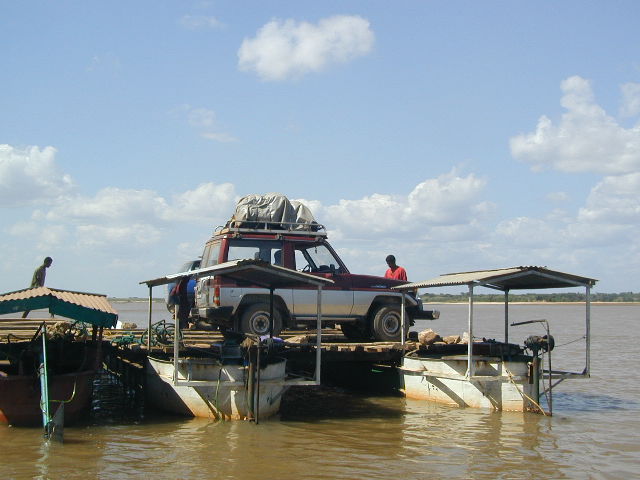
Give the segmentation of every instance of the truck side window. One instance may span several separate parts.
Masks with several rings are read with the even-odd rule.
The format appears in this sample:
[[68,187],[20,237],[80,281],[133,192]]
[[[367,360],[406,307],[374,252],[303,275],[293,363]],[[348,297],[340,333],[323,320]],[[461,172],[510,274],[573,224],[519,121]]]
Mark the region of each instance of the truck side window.
[[219,263],[218,261],[220,249],[220,242],[216,242],[206,246],[203,253],[202,262],[202,267],[206,267],[216,265]]
[[227,261],[247,259],[256,259],[268,262],[273,263],[274,255],[277,250],[282,250],[283,245],[281,241],[273,240],[266,241],[262,240],[240,239],[231,239],[229,243]]

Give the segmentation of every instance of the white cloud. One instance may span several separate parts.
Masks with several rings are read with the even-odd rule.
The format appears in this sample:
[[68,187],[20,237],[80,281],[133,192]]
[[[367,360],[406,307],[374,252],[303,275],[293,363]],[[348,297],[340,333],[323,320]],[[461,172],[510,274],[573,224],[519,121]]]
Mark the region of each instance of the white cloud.
[[623,100],[621,110],[621,115],[625,117],[632,117],[640,114],[640,83],[627,83],[621,86]]
[[192,107],[189,105],[184,105],[180,108],[187,113],[187,117],[188,123],[200,132],[200,136],[206,139],[212,140],[224,143],[234,142],[238,139],[230,134],[219,131],[216,115],[214,111],[206,108],[200,108]]
[[558,232],[549,222],[542,219],[522,217],[517,217],[499,222],[495,230],[496,237],[500,239],[499,241],[507,243],[520,248],[538,248],[552,244],[558,244],[557,236]]
[[8,229],[8,233],[13,236],[20,236],[35,235],[38,231],[38,223],[31,221],[22,221],[10,226]]
[[227,220],[231,216],[230,212],[234,210],[238,197],[235,192],[235,188],[233,184],[227,183],[217,185],[211,182],[198,185],[195,189],[184,192],[174,197],[170,207],[163,216],[164,220],[197,223],[209,225],[217,222],[221,223]]
[[524,258],[527,254],[534,259],[538,252],[546,252],[550,262],[571,258],[581,252],[588,260],[588,256],[609,258],[627,254],[640,235],[640,176],[640,172],[626,175],[606,177],[593,187],[584,204],[574,216],[562,210],[553,210],[542,218],[521,217],[500,221],[496,227],[493,239],[494,244]]
[[182,16],[179,23],[185,28],[192,30],[209,29],[219,29],[224,27],[223,23],[215,17],[211,16],[199,15],[191,15],[187,14]]
[[[78,247],[99,247],[119,245],[142,246],[159,242],[165,235],[164,231],[179,228],[188,223],[192,226],[206,226],[212,229],[228,220],[238,198],[233,185],[228,183],[218,185],[211,183],[204,183],[191,190],[176,195],[169,199],[163,197],[151,190],[136,190],[111,187],[100,190],[94,197],[76,196],[63,198],[47,212],[36,211],[33,215],[34,222],[19,222],[10,227],[9,232],[16,237],[34,233],[38,229],[38,236],[49,235],[54,226],[67,225],[73,232],[73,240]],[[46,237],[53,242],[53,236]]]
[[200,128],[209,129],[213,127],[216,123],[216,119],[215,112],[211,110],[203,108],[191,108],[188,112],[188,120],[191,125]]
[[569,200],[569,195],[565,192],[551,192],[546,195],[547,199],[552,202],[563,203]]
[[450,173],[435,178],[427,180],[418,185],[410,194],[408,198],[409,211],[406,219],[412,218],[416,220],[420,220],[433,225],[458,225],[467,223],[476,218],[481,217],[492,210],[492,204],[480,200],[479,196],[483,191],[486,185],[486,180],[479,178],[472,174],[465,177],[459,176],[454,168]]
[[406,209],[406,199],[404,205],[402,199],[383,194],[374,194],[358,200],[340,200],[338,204],[326,207],[324,212],[332,228],[337,228],[345,232],[360,232],[366,235],[374,233],[388,232],[402,225],[400,212]]
[[[510,141],[512,155],[517,159],[531,163],[534,170],[541,170],[547,167],[567,172],[595,172],[607,174],[624,174],[640,169],[640,123],[628,129],[622,127],[595,102],[590,82],[578,76],[574,76],[562,81],[563,96],[560,102],[566,110],[557,126],[545,115],[540,118],[535,132],[514,137]],[[632,111],[634,103],[628,99],[628,111]]]
[[116,221],[123,222],[145,218],[152,219],[161,218],[168,208],[166,200],[151,190],[127,190],[114,187],[108,187],[99,191],[93,198],[87,197],[68,197],[60,202],[46,214],[47,221],[57,221],[64,220],[77,222],[94,221]]
[[58,248],[63,245],[68,241],[68,235],[69,233],[65,225],[49,225],[44,228],[41,228],[41,230],[37,237],[38,242],[37,247],[40,251],[49,251]]
[[628,175],[604,177],[591,191],[584,207],[580,210],[578,219],[583,222],[612,225],[640,225],[640,171]]
[[0,207],[10,207],[49,202],[58,197],[72,191],[74,186],[73,182],[70,176],[60,172],[55,160],[56,149],[50,146],[41,149],[36,146],[21,149],[5,144],[0,144]]
[[324,207],[316,203],[312,209],[317,219],[320,214],[327,223],[341,235],[358,237],[371,235],[371,233],[396,235],[400,232],[413,232],[423,237],[428,236],[433,229],[439,228],[445,233],[444,227],[457,227],[446,229],[447,235],[466,234],[467,228],[459,228],[473,226],[478,220],[485,219],[494,207],[480,197],[486,185],[486,181],[471,174],[461,177],[454,168],[452,171],[433,179],[428,179],[418,185],[407,195],[374,194],[355,200],[341,200],[336,204]]
[[254,38],[245,38],[238,52],[240,71],[255,71],[262,79],[275,81],[298,77],[311,72],[320,72],[332,64],[346,62],[370,52],[374,43],[374,35],[367,20],[358,16],[339,15],[323,19],[315,25],[307,22],[300,22],[290,19],[284,21],[274,20],[266,24],[259,30]]
[[159,229],[148,223],[143,223],[131,224],[123,223],[119,225],[113,225],[107,226],[94,224],[77,226],[76,231],[78,246],[83,248],[110,247],[116,246],[120,248],[125,247],[134,248],[151,245],[156,243],[162,238],[162,233]]

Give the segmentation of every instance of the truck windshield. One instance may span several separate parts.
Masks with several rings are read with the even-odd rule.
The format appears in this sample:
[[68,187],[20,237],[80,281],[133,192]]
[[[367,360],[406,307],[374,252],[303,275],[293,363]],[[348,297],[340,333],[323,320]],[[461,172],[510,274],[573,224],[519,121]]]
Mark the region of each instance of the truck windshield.
[[310,246],[306,245],[296,245],[295,251],[296,265],[296,269],[299,271],[323,273],[346,273],[337,258],[333,254],[324,244]]

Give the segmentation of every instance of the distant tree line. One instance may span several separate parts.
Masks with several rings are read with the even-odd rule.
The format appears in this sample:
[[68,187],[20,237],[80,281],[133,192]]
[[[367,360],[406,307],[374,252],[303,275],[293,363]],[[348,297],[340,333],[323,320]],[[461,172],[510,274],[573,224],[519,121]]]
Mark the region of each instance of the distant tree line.
[[[585,293],[580,293],[568,292],[566,293],[557,293],[541,294],[539,293],[509,294],[509,302],[585,302]],[[590,298],[591,302],[640,302],[640,293],[628,292],[622,292],[620,293],[591,293]],[[445,303],[464,302],[468,301],[468,295],[465,291],[459,294],[448,294],[426,293],[420,296],[425,303]],[[504,292],[492,294],[474,294],[474,301],[481,302],[504,302]]]

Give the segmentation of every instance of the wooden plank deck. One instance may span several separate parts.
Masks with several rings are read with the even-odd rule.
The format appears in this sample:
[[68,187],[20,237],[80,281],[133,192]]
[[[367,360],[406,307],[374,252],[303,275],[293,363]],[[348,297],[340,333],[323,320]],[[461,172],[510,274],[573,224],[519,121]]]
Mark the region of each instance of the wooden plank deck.
[[[329,361],[390,361],[400,357],[403,351],[416,349],[416,345],[412,342],[406,343],[404,350],[399,342],[355,342],[347,340],[339,329],[322,329],[322,345],[323,359]],[[31,340],[41,323],[46,322],[48,329],[60,321],[68,321],[62,318],[32,318],[6,317],[0,319],[0,343]],[[127,349],[139,349],[145,351],[147,347],[141,342],[146,329],[142,328],[134,329],[105,329],[103,333],[104,340]],[[307,355],[315,350],[316,335],[314,330],[292,330],[283,332],[278,336],[284,340],[289,350],[296,350],[301,355]],[[188,330],[182,330],[183,346],[210,350],[214,345],[222,343],[224,339],[220,331]],[[171,342],[164,345],[152,346],[152,350],[158,350],[170,353],[174,350]]]

